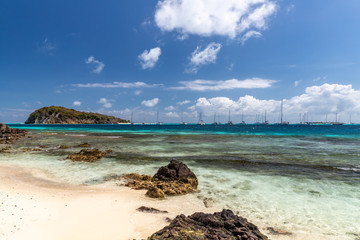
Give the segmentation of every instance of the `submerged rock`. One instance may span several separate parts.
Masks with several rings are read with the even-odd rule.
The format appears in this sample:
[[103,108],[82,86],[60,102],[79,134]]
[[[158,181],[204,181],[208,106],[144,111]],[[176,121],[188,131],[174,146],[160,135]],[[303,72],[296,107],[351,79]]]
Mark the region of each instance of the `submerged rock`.
[[94,162],[100,159],[107,154],[106,153],[97,149],[83,149],[78,153],[74,153],[67,156],[67,160],[68,159],[75,161]]
[[66,145],[61,145],[57,148],[60,149],[68,149],[70,147]]
[[86,148],[90,147],[90,144],[86,142],[78,145],[75,145],[74,148]]
[[224,210],[221,212],[216,212],[213,214],[208,214],[200,212],[195,213],[187,217],[183,214],[179,215],[167,226],[149,237],[148,240],[163,240],[167,239],[176,240],[190,240],[194,239],[199,240],[261,240],[268,240],[267,236],[263,235],[256,226],[245,219],[236,215],[230,210]]
[[2,123],[0,123],[0,144],[4,143],[7,144],[11,144],[13,143],[17,140],[25,136],[27,135],[25,134],[29,134],[29,132],[21,129],[11,128],[8,126]]
[[188,193],[193,192],[197,190],[198,182],[196,175],[183,163],[173,160],[166,166],[161,167],[153,177],[145,175],[141,175],[134,173],[123,176],[129,182],[125,185],[134,189],[148,189],[146,195],[152,198],[163,198],[167,195],[179,195]]
[[155,208],[143,206],[142,206],[138,208],[137,207],[137,211],[138,211],[146,213],[168,213],[168,211],[160,210]]
[[0,148],[0,153],[9,153],[9,151],[11,148],[7,146],[8,147]]
[[276,229],[272,227],[267,227],[267,231],[268,230],[270,234],[275,235],[292,235],[292,233],[290,232],[284,231],[286,230]]

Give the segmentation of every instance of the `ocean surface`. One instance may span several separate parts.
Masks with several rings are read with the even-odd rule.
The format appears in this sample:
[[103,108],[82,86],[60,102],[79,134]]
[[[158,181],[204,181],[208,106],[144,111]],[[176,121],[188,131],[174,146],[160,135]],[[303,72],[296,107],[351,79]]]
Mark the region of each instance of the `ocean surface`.
[[[119,175],[134,172],[153,175],[161,165],[166,165],[172,158],[184,162],[195,172],[199,179],[199,192],[194,195],[200,199],[211,198],[214,202],[214,207],[231,209],[263,228],[268,227],[292,233],[292,235],[279,236],[283,239],[313,239],[307,237],[316,235],[318,239],[360,239],[360,125],[344,125],[340,126],[324,125],[191,125],[36,125],[10,124],[11,127],[26,129],[32,132],[32,138],[20,140],[14,145],[12,153],[0,155],[0,162],[39,168],[64,181],[79,184],[96,184],[104,182],[104,177],[114,174]],[[67,154],[79,151],[79,148],[57,149],[59,145],[73,146],[86,142],[90,143],[92,148],[103,150],[111,149],[115,151],[96,163],[81,163],[65,160]],[[23,152],[28,148],[34,149],[43,146],[45,151]]]

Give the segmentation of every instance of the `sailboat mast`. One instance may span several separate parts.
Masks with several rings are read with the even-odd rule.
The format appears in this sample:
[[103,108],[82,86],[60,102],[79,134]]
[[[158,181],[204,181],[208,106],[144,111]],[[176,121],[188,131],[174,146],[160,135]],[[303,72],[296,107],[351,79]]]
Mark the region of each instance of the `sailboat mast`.
[[230,124],[230,109],[229,112],[228,117],[228,121]]
[[267,121],[267,114],[266,116],[267,112],[265,110],[265,124]]
[[280,123],[283,123],[283,99],[281,99],[281,118]]

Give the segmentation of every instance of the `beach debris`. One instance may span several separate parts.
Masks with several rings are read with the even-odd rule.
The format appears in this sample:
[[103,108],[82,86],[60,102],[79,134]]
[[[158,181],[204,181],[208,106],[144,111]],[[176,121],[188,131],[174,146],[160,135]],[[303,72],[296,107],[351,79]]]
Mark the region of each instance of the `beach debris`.
[[225,209],[221,212],[216,212],[212,214],[202,213],[204,212],[198,212],[186,217],[185,215],[181,214],[171,221],[169,225],[160,230],[149,237],[148,240],[182,239],[190,239],[205,240],[209,239],[246,240],[266,240],[269,238],[259,231],[258,227],[251,223],[246,219],[236,215],[230,209]]
[[290,232],[288,232],[284,230],[278,229],[271,227],[267,227],[267,231],[268,230],[270,234],[275,235],[292,235],[292,233]]
[[75,148],[89,148],[90,146],[90,144],[86,142],[78,145],[72,146]]
[[171,160],[171,162],[166,166],[161,167],[153,177],[146,175],[141,175],[134,173],[128,174],[123,177],[128,181],[125,185],[134,189],[147,189],[146,196],[153,198],[163,198],[167,195],[179,195],[197,191],[198,181],[196,175],[183,163],[175,160]]
[[165,211],[150,207],[142,206],[138,208],[137,207],[137,211],[143,212],[146,213],[168,213],[168,211]]
[[67,160],[68,159],[75,161],[94,162],[100,159],[107,154],[106,153],[97,149],[83,149],[78,153],[74,153],[67,156]]
[[11,144],[13,143],[17,140],[21,138],[26,136],[30,132],[21,129],[11,128],[8,126],[2,123],[0,123],[0,144]]

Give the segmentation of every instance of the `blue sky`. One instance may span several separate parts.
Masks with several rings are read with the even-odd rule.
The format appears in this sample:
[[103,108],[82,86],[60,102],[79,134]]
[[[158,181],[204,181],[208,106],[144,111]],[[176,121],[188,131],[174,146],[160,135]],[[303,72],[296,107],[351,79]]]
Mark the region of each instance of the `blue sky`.
[[229,109],[235,122],[240,120],[243,112],[247,122],[256,121],[256,115],[264,115],[265,110],[270,121],[275,122],[279,120],[280,100],[284,98],[284,114],[286,119],[293,122],[299,121],[300,115],[308,112],[312,121],[324,121],[326,115],[333,121],[337,112],[342,121],[360,121],[360,29],[357,25],[360,21],[360,2],[356,0],[319,0],[315,1],[279,0],[182,0],[80,1],[40,1],[0,1],[0,122],[24,122],[31,111],[44,106],[58,105],[79,110],[99,112],[129,119],[132,111],[135,121],[155,121],[157,111],[164,122],[179,122],[181,114],[186,122],[197,122],[197,113],[202,112],[205,121],[211,122],[215,113],[225,123]]

